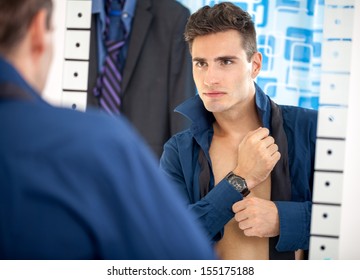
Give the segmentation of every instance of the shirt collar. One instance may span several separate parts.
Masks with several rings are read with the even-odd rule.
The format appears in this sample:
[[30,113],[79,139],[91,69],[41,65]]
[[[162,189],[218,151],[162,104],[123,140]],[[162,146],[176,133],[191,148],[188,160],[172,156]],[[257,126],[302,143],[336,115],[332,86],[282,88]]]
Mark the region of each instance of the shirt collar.
[[258,113],[264,127],[268,128],[270,131],[270,125],[271,119],[270,121],[271,113],[271,106],[269,97],[265,94],[261,88],[255,83],[255,90],[256,88],[255,97],[255,101]]
[[[204,106],[202,101],[198,95],[195,96],[187,100],[175,108],[175,112],[180,113],[189,119],[192,123],[192,129],[194,133],[207,129],[212,126],[215,119],[212,113],[206,110]],[[270,116],[271,114],[269,97],[265,95],[261,88],[255,83],[255,101],[258,113],[264,127],[270,128]]]
[[39,93],[25,81],[18,71],[10,64],[7,60],[0,56],[0,83],[9,83],[14,84],[22,88],[26,92],[33,98],[36,100],[42,100],[42,99]]
[[[127,16],[122,18],[127,34],[129,34],[130,33],[131,25],[132,18],[134,17],[136,4],[137,0],[127,0],[125,2],[122,14],[127,14]],[[105,19],[106,15],[104,7],[105,7],[105,1],[107,0],[98,0],[96,1],[92,1],[92,14],[99,14],[99,17],[101,25],[101,31],[104,32],[105,28]]]

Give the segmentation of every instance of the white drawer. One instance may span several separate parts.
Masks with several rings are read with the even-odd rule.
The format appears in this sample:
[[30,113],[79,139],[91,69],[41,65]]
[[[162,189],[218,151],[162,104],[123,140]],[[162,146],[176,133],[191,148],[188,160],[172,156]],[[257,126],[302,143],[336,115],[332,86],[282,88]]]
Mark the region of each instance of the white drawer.
[[347,137],[346,136],[347,112],[347,108],[342,107],[326,106],[320,106],[318,112],[318,117],[317,136],[320,137],[343,138]]
[[351,52],[351,48],[352,44],[348,41],[324,41],[322,45],[322,71],[329,72],[343,72],[347,73],[350,72]]
[[319,237],[315,236],[311,236],[310,238],[309,259],[312,260],[337,260],[339,257],[339,241],[337,238]]
[[65,59],[74,59],[87,60],[89,59],[90,43],[90,31],[72,30],[68,30],[65,34],[65,56],[64,54]]
[[338,237],[340,232],[340,227],[341,207],[339,206],[324,205],[312,204],[311,227],[311,235],[320,235],[333,236]]
[[86,1],[82,0],[84,1],[67,1],[66,18],[66,28],[71,28],[90,29],[91,25],[91,18],[92,12],[91,14],[92,6],[92,1]]
[[66,61],[64,62],[63,77],[63,89],[70,90],[81,90],[85,91],[87,90],[88,82],[88,64],[90,64],[86,61]]
[[[324,24],[323,33],[324,39],[335,38],[352,38],[353,34],[353,30],[354,22],[353,24],[354,13],[354,9],[345,8],[335,8],[332,6],[325,6],[324,13]],[[341,5],[345,5],[342,2]]]
[[62,101],[62,107],[64,107],[84,112],[86,110],[87,100],[87,92],[73,92],[67,91],[69,92],[63,92],[62,94],[62,98],[61,103]]
[[328,203],[341,204],[342,200],[343,178],[343,174],[341,173],[325,172],[315,171],[314,176],[313,202],[322,203]]
[[316,144],[315,169],[318,170],[341,171],[343,171],[344,167],[345,140],[335,140],[317,139]]
[[349,74],[335,74],[323,73],[321,76],[321,89],[320,96],[319,100],[320,104],[337,105],[348,105],[349,91]]

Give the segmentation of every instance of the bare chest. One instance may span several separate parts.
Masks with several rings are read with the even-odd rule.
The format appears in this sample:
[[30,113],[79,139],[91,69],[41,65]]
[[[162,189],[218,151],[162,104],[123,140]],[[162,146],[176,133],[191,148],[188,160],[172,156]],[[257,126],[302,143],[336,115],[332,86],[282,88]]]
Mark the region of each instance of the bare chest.
[[212,164],[212,168],[215,180],[215,186],[231,171],[236,167],[237,161],[237,148],[238,144],[226,139],[220,139],[214,135],[209,151]]
[[[233,218],[224,226],[224,237],[216,244],[215,249],[220,259],[268,259],[269,242],[268,238],[246,237]],[[236,167],[238,158],[238,146],[241,141],[232,141],[228,139],[219,138],[215,136],[211,144],[210,151],[210,156],[212,163],[213,172],[215,179],[215,185],[219,183],[226,175]],[[271,180],[269,176],[266,180],[251,190],[250,196],[254,196],[268,200],[270,200],[271,188]]]
[[[235,169],[238,160],[242,160],[238,158],[238,146],[242,139],[233,140],[214,136],[209,151],[212,164],[212,169],[214,176],[215,187],[230,171]],[[266,180],[251,190],[251,194],[257,197],[265,199],[270,200],[271,185],[270,175]]]

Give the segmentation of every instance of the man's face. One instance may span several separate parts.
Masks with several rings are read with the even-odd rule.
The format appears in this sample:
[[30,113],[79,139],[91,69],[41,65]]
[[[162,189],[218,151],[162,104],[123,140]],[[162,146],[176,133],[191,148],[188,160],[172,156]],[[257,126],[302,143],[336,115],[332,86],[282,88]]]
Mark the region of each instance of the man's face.
[[246,53],[242,46],[242,39],[237,30],[229,30],[227,31],[196,37],[193,42],[192,47],[193,73],[194,79],[199,95],[203,102],[207,110],[214,113],[223,112],[237,108],[237,104],[245,102],[251,98],[255,92],[254,84],[253,80],[257,75],[261,65],[261,57],[258,53],[252,57],[250,63],[247,59]]

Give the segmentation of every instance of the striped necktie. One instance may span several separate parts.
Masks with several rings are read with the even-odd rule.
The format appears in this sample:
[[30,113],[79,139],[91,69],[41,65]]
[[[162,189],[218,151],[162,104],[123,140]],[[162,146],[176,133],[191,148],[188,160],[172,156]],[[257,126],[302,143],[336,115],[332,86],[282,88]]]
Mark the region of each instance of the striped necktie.
[[[110,114],[114,115],[120,114],[120,109],[121,101],[120,97],[121,93],[121,89],[120,85],[122,80],[122,75],[120,71],[119,58],[119,54],[121,47],[125,45],[126,36],[124,35],[120,40],[115,40],[109,36],[110,32],[110,17],[112,5],[112,0],[107,0],[105,6],[106,12],[105,31],[103,35],[106,51],[106,55],[102,70],[97,80],[96,86],[94,89],[94,95],[98,97],[100,107],[105,111]],[[123,4],[120,4],[121,9]],[[125,30],[123,30],[124,34],[125,34]]]

